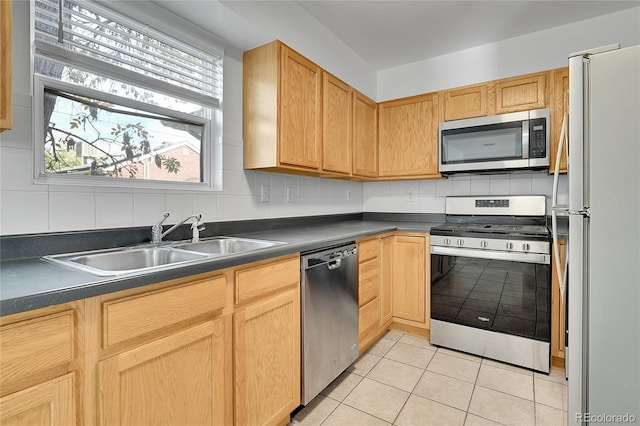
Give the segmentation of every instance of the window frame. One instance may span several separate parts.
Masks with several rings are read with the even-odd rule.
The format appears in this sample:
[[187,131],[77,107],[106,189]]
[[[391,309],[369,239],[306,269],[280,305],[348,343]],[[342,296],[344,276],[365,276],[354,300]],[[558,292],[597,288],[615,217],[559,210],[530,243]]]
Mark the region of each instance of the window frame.
[[[162,107],[99,91],[83,86],[67,82],[37,73],[35,69],[35,60],[33,54],[30,69],[33,84],[32,111],[34,165],[33,184],[84,186],[89,187],[109,187],[183,191],[222,191],[222,99],[215,105],[201,104],[210,111],[209,117],[200,117]],[[203,125],[203,135],[200,151],[200,158],[202,182],[185,182],[136,178],[95,176],[45,173],[44,118],[45,87],[64,91],[78,95],[173,118]],[[31,8],[31,47],[37,56],[91,73],[113,78],[108,74],[101,74],[100,67],[95,68],[83,67],[78,63],[73,61],[73,54],[66,61],[56,55],[52,56],[39,52],[34,33],[34,7],[32,3]],[[110,12],[119,15],[124,23],[136,22],[124,7],[124,13],[112,8]],[[224,61],[222,50],[214,46],[205,50]],[[161,33],[163,37],[172,38],[180,43],[190,45],[188,41],[184,41],[168,33]],[[151,91],[176,97],[175,95],[149,87]],[[139,81],[122,79],[124,83],[136,85]],[[204,50],[198,45],[190,48]],[[139,20],[137,25],[144,25]]]

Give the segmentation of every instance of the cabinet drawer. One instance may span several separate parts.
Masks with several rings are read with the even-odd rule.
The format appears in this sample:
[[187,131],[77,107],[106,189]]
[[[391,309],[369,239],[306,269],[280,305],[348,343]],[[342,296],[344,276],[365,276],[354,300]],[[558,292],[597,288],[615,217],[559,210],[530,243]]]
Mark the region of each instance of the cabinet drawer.
[[359,299],[358,297],[359,306],[363,306],[371,300],[377,297],[379,293],[380,283],[380,258],[376,258],[359,264]]
[[0,330],[1,337],[0,348],[0,370],[3,384],[19,378],[70,362],[74,357],[74,315],[72,309],[63,312],[4,326]]
[[246,302],[269,293],[273,291],[294,285],[300,282],[300,262],[298,256],[291,258],[236,271],[235,276],[235,303],[237,304]]
[[380,303],[379,298],[376,298],[371,301],[365,305],[359,308],[359,333],[361,336],[366,333],[373,328],[377,328],[379,323],[380,307]]
[[363,262],[373,258],[378,257],[379,253],[379,242],[379,239],[370,240],[358,243],[358,249],[359,251],[358,256],[359,262]]
[[224,307],[226,299],[226,280],[224,276],[217,276],[181,286],[111,301],[103,303],[103,344],[105,348],[124,341],[209,313]]

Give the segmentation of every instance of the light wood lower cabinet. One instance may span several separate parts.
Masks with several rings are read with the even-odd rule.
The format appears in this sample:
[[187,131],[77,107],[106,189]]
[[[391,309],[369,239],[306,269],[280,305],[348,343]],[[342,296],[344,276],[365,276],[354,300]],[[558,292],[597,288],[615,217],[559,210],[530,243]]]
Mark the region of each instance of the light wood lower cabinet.
[[392,261],[393,257],[392,256],[394,244],[394,237],[390,236],[387,236],[380,239],[380,297],[381,301],[380,306],[380,319],[381,325],[387,324],[392,319],[393,313],[393,298],[392,300],[393,286],[394,266]]
[[358,241],[358,299],[359,313],[358,317],[359,321],[359,350],[362,354],[380,335],[382,325],[381,320],[381,272],[380,241],[377,237],[369,240]]
[[[398,328],[411,333],[424,336],[428,336],[429,320],[429,283],[426,278],[430,276],[428,249],[429,245],[428,234],[423,233],[399,231],[382,235],[377,238],[359,241],[359,347],[361,354],[389,328]],[[373,257],[371,247],[375,247],[375,257]]]
[[84,357],[84,350],[80,343],[85,333],[82,301],[65,304],[7,316],[0,319],[0,425],[69,425],[82,424],[84,420],[82,412],[84,406],[78,390],[81,363]]
[[75,405],[76,393],[74,389],[75,383],[75,374],[71,373],[61,377],[49,380],[4,397],[0,398],[0,423],[4,426],[36,426],[40,425],[55,426],[71,426],[76,424],[76,409]]
[[237,425],[273,425],[287,422],[289,414],[300,405],[300,298],[299,287],[285,292],[272,296],[237,311],[234,315],[235,402],[235,419]]
[[229,374],[231,335],[231,320],[229,315],[215,320],[202,323],[174,333],[168,336],[131,349],[100,362],[98,366],[99,382],[99,425],[183,424],[204,425],[219,425],[229,421],[225,416],[225,401],[229,390],[225,386],[225,376]]
[[[565,297],[561,298],[557,273],[558,266],[555,261],[555,253],[552,257],[553,261],[552,266],[552,289],[551,304],[552,308],[551,321],[551,347],[552,365],[557,367],[564,368],[565,358],[565,338],[566,318],[565,314],[566,306],[566,288],[565,291]],[[559,239],[558,242],[561,267],[564,268],[566,256],[566,239]]]
[[223,270],[130,289],[23,313],[0,317],[0,424],[5,425],[208,425],[259,425],[284,424],[300,402],[300,324],[299,255],[295,254]]
[[393,283],[392,287],[393,311],[394,320],[400,323],[421,328],[428,328],[428,323],[427,284],[426,279],[429,259],[426,255],[429,244],[427,235],[399,235],[395,237],[393,255]]

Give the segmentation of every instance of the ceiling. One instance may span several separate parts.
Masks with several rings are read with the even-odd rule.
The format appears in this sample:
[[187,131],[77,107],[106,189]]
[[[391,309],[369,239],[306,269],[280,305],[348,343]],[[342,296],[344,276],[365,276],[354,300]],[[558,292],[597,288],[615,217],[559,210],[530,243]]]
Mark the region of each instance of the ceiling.
[[299,1],[298,3],[376,70],[385,69],[537,31],[640,5],[640,2],[622,1]]
[[[628,1],[537,0],[515,1],[406,1],[362,0],[356,1],[325,0],[321,1],[290,1],[304,10],[333,34],[374,69],[381,70],[441,55],[626,9],[640,5],[640,0]],[[232,43],[237,48],[245,50],[267,41],[257,28],[255,32],[247,30],[247,24],[271,2],[282,6],[282,2],[256,1],[233,1],[201,0],[193,2],[191,7],[186,7],[187,1],[154,0],[170,11]]]

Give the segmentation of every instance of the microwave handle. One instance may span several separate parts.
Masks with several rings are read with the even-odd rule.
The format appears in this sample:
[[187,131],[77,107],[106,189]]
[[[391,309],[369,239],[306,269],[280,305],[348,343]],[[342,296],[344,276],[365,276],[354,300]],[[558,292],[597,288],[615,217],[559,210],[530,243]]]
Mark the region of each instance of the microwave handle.
[[529,131],[530,121],[528,120],[523,120],[522,123],[522,158],[524,159],[528,159],[529,157]]

